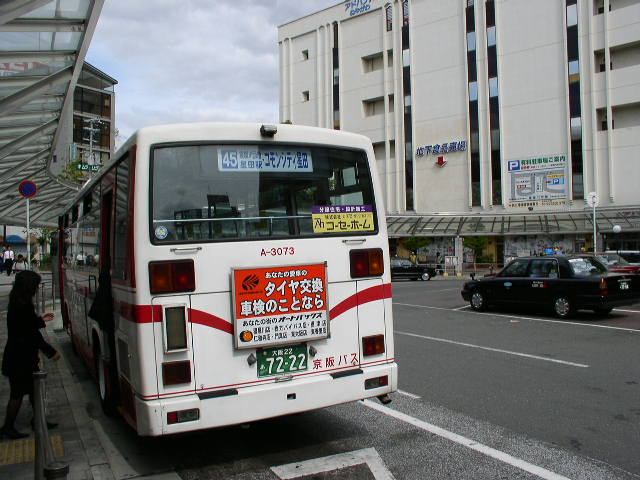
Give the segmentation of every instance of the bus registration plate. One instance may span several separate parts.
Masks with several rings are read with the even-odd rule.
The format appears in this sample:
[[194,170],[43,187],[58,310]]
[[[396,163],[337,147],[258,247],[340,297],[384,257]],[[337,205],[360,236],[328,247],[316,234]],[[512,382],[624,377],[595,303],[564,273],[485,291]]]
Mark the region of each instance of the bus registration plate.
[[308,369],[307,352],[307,348],[305,344],[300,345],[295,345],[261,349],[257,351],[257,365],[258,377],[263,377],[281,375],[293,374],[300,371],[304,371]]

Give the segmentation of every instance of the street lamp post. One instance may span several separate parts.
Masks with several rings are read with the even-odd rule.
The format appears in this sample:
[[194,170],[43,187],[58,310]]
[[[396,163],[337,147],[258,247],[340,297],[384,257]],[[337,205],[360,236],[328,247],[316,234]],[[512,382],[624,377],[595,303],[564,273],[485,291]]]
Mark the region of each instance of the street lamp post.
[[616,225],[613,226],[613,233],[616,234],[616,251],[619,256],[620,245],[620,242],[618,236],[618,234],[622,231],[622,227],[621,226],[616,224]]
[[595,253],[597,250],[597,234],[596,211],[596,207],[599,202],[599,200],[597,192],[590,192],[586,200],[588,205],[592,207],[593,211],[592,213],[593,217],[593,252]]

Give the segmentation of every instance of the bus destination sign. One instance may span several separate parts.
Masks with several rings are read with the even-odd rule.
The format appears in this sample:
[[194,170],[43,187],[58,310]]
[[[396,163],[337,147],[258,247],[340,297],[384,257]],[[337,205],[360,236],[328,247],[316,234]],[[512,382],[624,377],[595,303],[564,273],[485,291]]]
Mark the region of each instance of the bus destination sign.
[[297,344],[316,339],[327,338],[329,334],[329,326],[326,273],[326,263],[316,264],[255,268],[233,269],[234,334],[236,348],[242,349],[267,346]]

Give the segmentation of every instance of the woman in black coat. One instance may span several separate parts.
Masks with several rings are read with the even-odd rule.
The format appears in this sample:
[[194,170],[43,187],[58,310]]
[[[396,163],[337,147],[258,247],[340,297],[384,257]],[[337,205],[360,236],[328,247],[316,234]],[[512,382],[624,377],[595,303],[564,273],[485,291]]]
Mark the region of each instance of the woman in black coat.
[[33,407],[33,372],[39,370],[39,351],[43,352],[49,359],[58,360],[61,356],[52,346],[45,341],[40,331],[46,324],[44,323],[53,319],[53,313],[48,313],[41,316],[36,315],[33,299],[41,279],[37,273],[28,270],[19,272],[16,276],[13,287],[10,293],[7,317],[8,337],[4,352],[2,364],[2,374],[10,379],[10,397],[7,406],[4,425],[0,430],[0,434],[12,438],[20,438],[28,436],[15,429],[14,424],[22,403],[25,393],[28,397]]

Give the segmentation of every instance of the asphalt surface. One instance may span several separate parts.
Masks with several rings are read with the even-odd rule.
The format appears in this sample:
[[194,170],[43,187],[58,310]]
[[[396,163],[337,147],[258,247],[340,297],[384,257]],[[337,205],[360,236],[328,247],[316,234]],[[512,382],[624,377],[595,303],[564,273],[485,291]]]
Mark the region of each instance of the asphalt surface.
[[186,480],[227,478],[236,479],[392,479],[640,479],[640,305],[615,312],[603,321],[586,312],[569,321],[556,320],[544,312],[494,311],[480,314],[470,311],[459,294],[462,280],[437,278],[429,282],[393,282],[396,357],[399,364],[399,392],[392,395],[394,401],[386,408],[376,400],[352,403],[251,424],[162,438],[139,438],[119,417],[105,418],[100,409],[96,389],[84,365],[73,354],[66,334],[58,330],[56,337],[77,393],[74,402],[93,426],[95,438],[105,452],[113,478],[181,478]]
[[605,319],[599,319],[590,312],[581,312],[569,321],[556,320],[545,312],[513,309],[478,313],[471,311],[457,293],[463,282],[449,281],[424,286],[408,283],[394,283],[394,311],[397,358],[402,371],[401,385],[426,400],[472,417],[616,466],[640,475],[640,311],[640,305],[614,311]]

